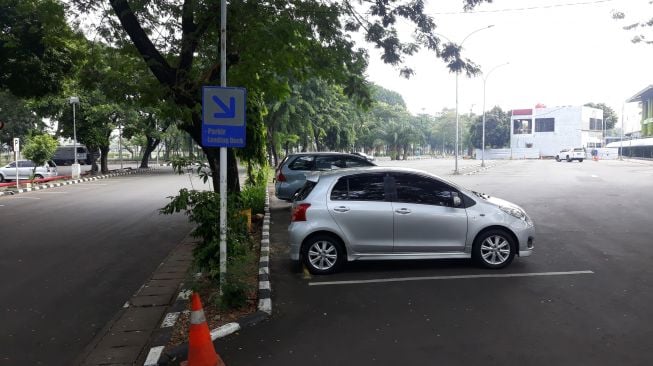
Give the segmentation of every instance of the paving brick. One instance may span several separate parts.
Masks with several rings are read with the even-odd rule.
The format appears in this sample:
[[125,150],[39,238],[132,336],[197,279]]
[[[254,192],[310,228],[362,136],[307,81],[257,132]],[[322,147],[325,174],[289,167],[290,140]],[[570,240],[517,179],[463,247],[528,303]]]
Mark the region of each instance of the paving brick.
[[116,332],[125,331],[149,330],[157,328],[165,310],[165,306],[161,306],[157,307],[147,307],[141,308],[137,307],[133,307],[128,308],[112,327],[112,331]]
[[169,294],[165,295],[140,296],[135,296],[130,299],[130,303],[134,306],[164,306],[168,305],[171,301],[174,293]]
[[174,295],[178,294],[178,289],[175,287],[150,286],[149,286],[145,285],[135,296],[145,296],[168,295]]
[[101,349],[106,348],[114,348],[132,346],[139,346],[148,342],[152,332],[149,330],[145,331],[116,332],[112,331],[105,335],[105,336],[98,345],[97,347]]
[[153,280],[148,281],[147,286],[152,287],[172,287],[177,288],[180,282],[178,279],[153,279]]

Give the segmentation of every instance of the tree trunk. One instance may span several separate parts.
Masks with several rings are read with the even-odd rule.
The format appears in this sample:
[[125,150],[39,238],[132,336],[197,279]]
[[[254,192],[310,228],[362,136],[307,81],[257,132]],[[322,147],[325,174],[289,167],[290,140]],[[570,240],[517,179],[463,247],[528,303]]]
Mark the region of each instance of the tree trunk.
[[170,139],[166,139],[165,142],[164,160],[167,161],[171,160],[170,159],[170,148],[171,144],[170,143]]
[[321,150],[322,152],[321,146],[319,140],[319,130],[315,129],[314,130],[315,139],[316,151],[320,152]]
[[274,137],[275,133],[274,129],[270,127],[269,129],[268,127],[268,148],[269,152],[270,162],[271,165],[276,167],[278,163],[278,155],[275,144],[274,143]]
[[407,160],[408,152],[409,148],[408,150],[408,145],[404,145],[403,148],[403,159],[404,161]]
[[146,137],[147,141],[147,145],[144,150],[141,162],[140,168],[148,168],[150,155],[156,148],[159,144],[160,140],[154,138],[149,136]]
[[86,158],[91,162],[91,173],[94,175],[98,174],[99,168],[97,164],[97,157],[101,155],[100,153],[100,149],[96,147],[93,147],[87,146],[88,152],[89,157]]
[[101,157],[101,170],[102,174],[106,174],[109,173],[108,164],[108,162],[109,146],[102,146],[100,147]]
[[[238,173],[237,160],[232,148],[229,147],[227,157],[227,187],[228,193],[240,193],[240,187]],[[214,192],[219,192],[219,148],[208,147],[201,147],[207,157],[208,162],[212,172],[212,178],[214,186]],[[201,145],[201,115],[196,112],[192,114],[193,126],[183,124],[182,129],[188,133],[197,144]],[[198,125],[200,127],[193,128]]]

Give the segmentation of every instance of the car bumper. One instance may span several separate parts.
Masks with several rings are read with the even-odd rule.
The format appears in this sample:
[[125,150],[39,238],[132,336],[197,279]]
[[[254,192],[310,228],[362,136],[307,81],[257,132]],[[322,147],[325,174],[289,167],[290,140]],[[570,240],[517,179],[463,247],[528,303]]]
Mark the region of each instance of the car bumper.
[[302,241],[310,234],[312,227],[306,222],[293,222],[288,226],[289,242],[289,253],[290,259],[295,261],[300,259],[300,254]]
[[517,238],[519,244],[518,249],[518,255],[521,257],[527,257],[533,254],[535,237],[535,227],[531,224],[529,225],[525,225],[518,227],[513,226],[512,228]]
[[282,200],[291,200],[291,195],[295,192],[291,192],[291,188],[288,184],[281,182],[276,182],[275,185],[275,197]]

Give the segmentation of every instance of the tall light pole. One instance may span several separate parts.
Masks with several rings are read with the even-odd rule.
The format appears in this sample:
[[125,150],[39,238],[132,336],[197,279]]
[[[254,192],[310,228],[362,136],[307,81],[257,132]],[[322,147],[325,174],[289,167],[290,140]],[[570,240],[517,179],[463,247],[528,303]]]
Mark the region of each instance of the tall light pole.
[[[458,168],[459,132],[459,110],[458,112],[459,104],[458,91],[459,87],[458,86],[458,77],[461,70],[456,70],[456,109],[455,107],[456,113],[456,128],[455,151],[455,167],[454,174],[459,174]],[[485,27],[475,30],[467,35],[462,41],[459,45],[459,49],[461,49],[465,41],[472,35],[480,31],[493,27],[493,24]]]
[[78,163],[77,156],[77,145],[76,130],[76,126],[75,105],[79,103],[79,98],[76,96],[71,96],[69,99],[69,104],[71,104],[73,108],[73,132],[74,148],[73,152],[74,156],[74,163],[72,169],[71,175],[73,179],[79,179],[80,175],[80,167]]
[[621,129],[620,144],[619,151],[619,160],[623,160],[623,150],[622,152],[623,146],[624,126],[624,111],[625,103],[622,103],[621,120]]
[[123,167],[122,150],[122,133],[121,124],[118,125],[119,131],[119,152],[120,168],[122,171]]
[[490,70],[487,74],[483,76],[483,105],[482,128],[482,162],[481,167],[485,167],[484,159],[485,143],[485,137],[486,115],[486,84],[487,80],[492,72],[498,68],[510,64],[507,62],[496,66]]

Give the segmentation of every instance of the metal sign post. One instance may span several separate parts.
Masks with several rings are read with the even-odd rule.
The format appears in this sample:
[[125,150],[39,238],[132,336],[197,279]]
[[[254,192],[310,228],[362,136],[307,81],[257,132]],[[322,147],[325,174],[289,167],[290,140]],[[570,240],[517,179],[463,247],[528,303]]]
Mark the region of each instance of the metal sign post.
[[219,265],[220,277],[220,295],[225,284],[227,267],[227,147],[245,147],[245,121],[246,91],[242,88],[227,88],[226,71],[226,37],[227,15],[227,0],[221,0],[220,41],[220,87],[212,86],[204,86],[202,92],[202,147],[219,147],[219,178],[220,212],[219,218],[220,232],[220,242],[219,249],[220,261]]
[[15,159],[16,179],[16,188],[19,189],[19,174],[18,163],[20,146],[20,142],[19,138],[14,138],[13,140],[13,144],[15,155]]

